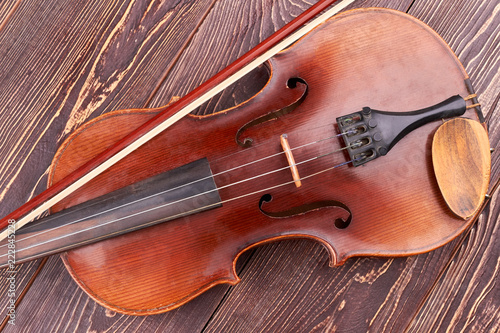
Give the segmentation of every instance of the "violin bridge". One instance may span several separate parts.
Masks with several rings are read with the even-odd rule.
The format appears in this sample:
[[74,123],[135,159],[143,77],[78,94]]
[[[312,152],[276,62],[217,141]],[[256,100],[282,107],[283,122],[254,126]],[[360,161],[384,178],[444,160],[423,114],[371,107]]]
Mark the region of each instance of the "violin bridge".
[[287,134],[282,134],[280,137],[281,145],[286,156],[292,175],[292,177],[297,188],[301,186],[301,182],[297,166],[294,159],[290,146],[288,142]]

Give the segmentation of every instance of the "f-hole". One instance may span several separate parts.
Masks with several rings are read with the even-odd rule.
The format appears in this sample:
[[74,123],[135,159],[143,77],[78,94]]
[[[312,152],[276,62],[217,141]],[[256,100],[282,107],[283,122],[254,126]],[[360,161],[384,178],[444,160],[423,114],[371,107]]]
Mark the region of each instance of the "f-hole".
[[297,83],[299,83],[299,82],[305,85],[307,85],[305,81],[301,78],[296,77],[288,79],[287,83],[287,87],[291,89],[295,89],[297,87]]
[[350,218],[346,220],[345,220],[341,218],[337,218],[334,223],[335,227],[337,227],[339,229],[344,229],[348,227],[350,223],[351,219]]
[[284,105],[281,105],[279,109],[271,109],[266,113],[248,122],[238,129],[235,138],[238,145],[244,148],[248,148],[252,145],[253,141],[251,138],[245,137],[242,135],[247,129],[269,121],[275,120],[286,115],[294,110],[303,102],[307,95],[308,87],[305,81],[300,78],[292,78],[287,80],[286,85],[282,90],[287,89],[296,90],[296,93],[290,95],[288,99]]
[[265,194],[260,198],[259,203],[259,210],[265,215],[272,218],[286,218],[308,213],[314,211],[321,209],[330,208],[340,208],[344,210],[349,213],[348,219],[344,219],[338,216],[334,221],[334,226],[339,229],[343,229],[347,228],[350,224],[352,220],[352,213],[348,206],[339,201],[333,200],[325,200],[308,203],[285,210],[276,212],[270,212],[263,209],[264,204],[270,202],[274,199],[271,194]]

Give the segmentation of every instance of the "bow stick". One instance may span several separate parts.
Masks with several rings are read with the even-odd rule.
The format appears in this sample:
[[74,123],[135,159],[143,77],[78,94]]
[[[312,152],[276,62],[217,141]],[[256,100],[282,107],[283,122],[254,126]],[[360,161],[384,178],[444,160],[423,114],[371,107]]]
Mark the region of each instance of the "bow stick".
[[[295,42],[323,22],[354,2],[354,0],[343,0],[313,20],[320,13],[338,0],[322,0],[313,6],[210,79],[172,105],[167,107],[157,115],[122,139],[105,151],[79,168],[63,179],[0,220],[0,230],[6,228],[11,221],[15,221],[15,230],[20,228],[106,170],[198,107],[282,50]],[[6,238],[9,232],[7,229],[0,233],[0,240]]]

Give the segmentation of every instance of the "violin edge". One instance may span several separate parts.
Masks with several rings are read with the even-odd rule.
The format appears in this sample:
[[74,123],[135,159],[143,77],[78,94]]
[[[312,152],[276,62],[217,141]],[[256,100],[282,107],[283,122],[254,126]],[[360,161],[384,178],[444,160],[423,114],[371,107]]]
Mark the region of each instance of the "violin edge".
[[[341,256],[336,256],[335,259],[330,258],[330,261],[334,263],[331,266],[339,265],[344,262],[351,257],[358,256],[355,252]],[[424,253],[433,249],[429,249],[421,252],[407,253],[400,254],[398,255],[394,254],[378,253],[370,253],[371,256],[378,257],[385,257],[389,256],[393,257],[400,256],[405,256],[413,254]],[[226,283],[224,279],[219,279],[217,283],[210,284],[207,286],[202,288],[200,292],[190,298],[191,299],[195,297],[215,285],[223,283]],[[256,243],[251,245],[251,247],[257,246],[284,238],[288,238],[293,236],[285,236],[277,238],[270,239]],[[155,313],[164,312],[175,308],[184,304],[190,300],[187,300],[183,303],[177,304],[167,309],[169,310],[161,309],[163,310]],[[229,280],[228,284],[235,284],[239,282],[239,278],[235,274],[235,280]],[[236,262],[240,255],[245,252],[249,247],[241,251],[236,257],[234,262]],[[459,232],[447,241],[450,241],[460,234],[463,230],[462,228]],[[292,238],[312,238],[310,237],[305,237],[296,235]],[[439,246],[434,247],[436,248]]]

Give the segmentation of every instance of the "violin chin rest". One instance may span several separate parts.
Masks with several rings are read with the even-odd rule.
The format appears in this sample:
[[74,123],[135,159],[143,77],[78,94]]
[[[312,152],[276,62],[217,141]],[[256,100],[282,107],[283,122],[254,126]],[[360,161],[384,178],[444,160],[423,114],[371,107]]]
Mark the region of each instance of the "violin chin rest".
[[455,118],[442,124],[435,133],[432,144],[432,159],[435,175],[441,192],[448,206],[454,214],[464,219],[469,219],[479,210],[485,198],[488,189],[490,177],[491,159],[490,147],[487,133],[483,125],[476,121],[464,118]]

